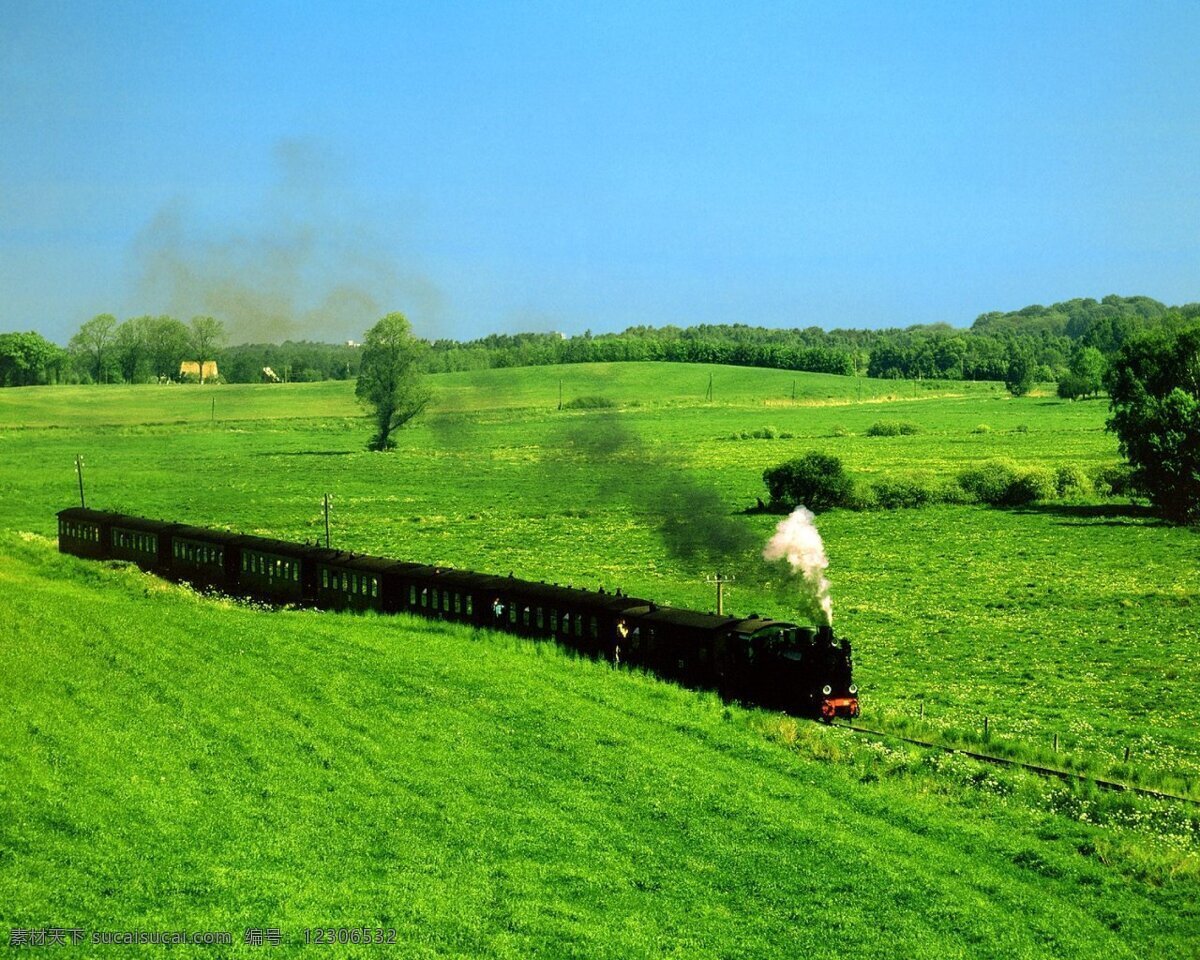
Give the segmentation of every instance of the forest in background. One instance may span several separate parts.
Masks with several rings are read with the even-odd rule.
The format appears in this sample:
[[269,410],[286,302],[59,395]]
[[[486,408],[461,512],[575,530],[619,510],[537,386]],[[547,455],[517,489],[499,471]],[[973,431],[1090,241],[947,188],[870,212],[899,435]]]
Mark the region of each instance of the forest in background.
[[[1176,331],[1200,319],[1200,302],[1171,307],[1149,297],[1111,295],[1099,300],[1085,298],[980,315],[968,329],[939,324],[880,329],[769,328],[738,324],[679,326],[632,326],[619,333],[566,336],[556,332],[497,334],[469,341],[432,340],[423,363],[429,373],[572,363],[642,361],[713,363],[883,378],[1005,381],[1017,393],[1035,382],[1064,382],[1093,364],[1096,353],[1108,359],[1129,339],[1147,330]],[[90,320],[64,349],[33,332],[0,334],[0,386],[90,382],[133,383],[180,379],[180,362],[196,359],[195,320],[190,327],[175,318],[145,316],[107,323],[103,338],[84,335]],[[267,367],[281,380],[306,381],[356,378],[361,349],[354,343],[333,344],[308,341],[220,346],[220,337],[203,345],[217,359],[222,379],[231,382],[261,382]]]

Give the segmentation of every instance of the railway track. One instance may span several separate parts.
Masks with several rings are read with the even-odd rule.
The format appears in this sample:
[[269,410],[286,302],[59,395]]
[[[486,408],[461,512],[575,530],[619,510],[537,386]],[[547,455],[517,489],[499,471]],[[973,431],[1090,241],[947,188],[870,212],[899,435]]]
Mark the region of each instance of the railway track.
[[963,756],[992,764],[1023,769],[1041,776],[1055,778],[1065,781],[1074,781],[1090,783],[1101,789],[1131,793],[1156,799],[1169,800],[1200,806],[1200,799],[1078,773],[946,745],[873,729],[845,722],[834,721],[833,725],[858,733],[881,738],[899,741],[926,748]]

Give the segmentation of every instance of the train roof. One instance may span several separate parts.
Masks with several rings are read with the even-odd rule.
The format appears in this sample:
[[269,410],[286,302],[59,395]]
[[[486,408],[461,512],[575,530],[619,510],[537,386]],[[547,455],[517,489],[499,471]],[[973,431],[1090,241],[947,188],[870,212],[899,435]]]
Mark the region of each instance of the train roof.
[[716,630],[729,627],[737,622],[735,618],[719,615],[663,606],[642,615],[642,619],[652,623],[676,626],[689,629]]
[[749,618],[741,619],[731,626],[732,631],[743,634],[751,634],[768,629],[794,629],[797,625],[790,622],[754,616]]
[[133,529],[144,530],[150,532],[163,532],[174,529],[178,524],[171,522],[156,520],[108,511],[101,511],[83,507],[76,508],[72,507],[58,512],[58,517],[68,519],[86,520],[99,523],[115,524]]
[[321,547],[308,546],[305,550],[305,555],[323,564],[354,569],[366,570],[381,574],[399,569],[416,568],[420,565],[367,554],[361,554],[351,551],[342,551]]
[[173,527],[172,536],[186,538],[192,540],[213,542],[229,545],[242,538],[242,534],[226,531],[214,530],[190,525],[178,524]]

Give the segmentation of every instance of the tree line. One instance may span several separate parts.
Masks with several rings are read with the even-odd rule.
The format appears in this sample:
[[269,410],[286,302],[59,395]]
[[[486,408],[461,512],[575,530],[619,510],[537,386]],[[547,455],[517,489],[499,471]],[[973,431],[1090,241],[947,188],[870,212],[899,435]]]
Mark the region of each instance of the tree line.
[[565,363],[658,360],[730,364],[882,378],[1004,381],[1015,394],[1026,393],[1035,382],[1066,382],[1065,396],[1089,396],[1100,390],[1107,362],[1127,341],[1149,330],[1179,330],[1200,316],[1200,303],[1171,308],[1148,297],[1113,297],[1078,299],[1048,306],[1034,305],[1009,313],[983,313],[968,330],[937,324],[875,330],[804,328],[776,329],[737,324],[651,327],[637,325],[619,333],[566,337],[554,332],[494,335],[470,341],[437,340],[431,345],[425,367],[436,372]]
[[194,317],[188,324],[169,316],[138,316],[120,322],[112,314],[101,314],[83,323],[64,348],[49,341],[36,332],[0,334],[0,386],[26,386],[69,383],[149,383],[195,379],[180,372],[184,362],[217,361],[221,381],[244,383],[261,382],[265,377],[263,369],[270,368],[280,380],[309,381],[355,378],[359,372],[360,352],[357,346],[306,342],[224,345],[227,338],[224,323],[211,317]]
[[[431,342],[420,363],[427,373],[588,362],[659,361],[726,364],[884,378],[1004,381],[1015,395],[1027,392],[1034,382],[1057,382],[1062,396],[1073,398],[1097,394],[1111,358],[1130,340],[1147,331],[1176,332],[1200,317],[1200,303],[1169,307],[1148,297],[1112,296],[1098,300],[1082,298],[1046,306],[1032,305],[1013,312],[981,314],[968,329],[936,324],[874,330],[811,327],[773,329],[740,324],[706,324],[691,326],[632,326],[619,333],[567,336],[557,333],[496,334],[468,341],[441,339]],[[167,316],[134,317],[121,323],[104,313],[83,324],[65,351],[35,334],[0,334],[0,386],[69,382],[146,382],[179,377],[180,362],[197,359],[196,323],[220,326],[213,318],[194,318],[189,325]],[[224,347],[222,329],[209,347],[225,381],[259,382],[266,366],[283,380],[353,379],[358,375],[362,352],[357,345],[291,341],[281,344],[246,344]]]

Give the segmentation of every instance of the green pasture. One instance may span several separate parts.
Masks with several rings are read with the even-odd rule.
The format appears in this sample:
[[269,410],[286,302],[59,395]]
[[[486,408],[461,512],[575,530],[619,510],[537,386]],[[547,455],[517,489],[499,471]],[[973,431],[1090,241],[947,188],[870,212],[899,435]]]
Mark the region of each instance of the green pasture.
[[[396,928],[398,948],[339,948],[340,956],[788,957],[828,955],[833,944],[863,958],[1186,956],[1196,945],[1197,869],[1169,830],[1193,831],[1197,823],[1160,806],[1110,808],[1108,826],[1088,822],[1089,800],[1026,778],[863,743],[845,732],[748,711],[543,644],[398,618],[265,611],[202,598],[129,569],[58,556],[46,539],[1,535],[0,612],[8,628],[0,657],[7,692],[0,723],[0,926],[79,926],[89,930],[226,930],[234,933],[233,948],[171,947],[178,956],[299,955],[305,926]],[[286,946],[265,949],[240,944],[245,928],[280,927]],[[113,947],[100,955],[162,955],[162,948]]]
[[[139,734],[138,690],[168,697],[161,710],[209,710],[230,713],[231,700],[200,674],[228,660],[239,665],[239,714],[195,728],[187,744],[231,770],[267,750],[254,737],[284,744],[301,711],[315,748],[346,741],[364,752],[353,762],[374,788],[320,805],[347,825],[369,820],[387,797],[462,838],[532,789],[531,820],[499,826],[449,855],[420,847],[391,873],[368,866],[372,842],[334,832],[323,856],[353,845],[354,870],[319,874],[301,897],[285,878],[314,825],[287,827],[287,841],[256,840],[269,863],[257,881],[247,860],[210,880],[209,905],[240,883],[258,883],[260,914],[287,887],[296,904],[278,916],[312,919],[337,905],[322,883],[376,892],[389,882],[415,884],[410,930],[426,929],[428,952],[612,955],[809,956],[843,930],[866,955],[1167,955],[1196,929],[1167,919],[1178,897],[1197,899],[1195,824],[1079,840],[1095,810],[1032,785],[1027,804],[977,786],[975,768],[897,776],[864,768],[876,749],[842,733],[792,726],[780,746],[778,723],[734,708],[732,725],[715,699],[506,639],[337,616],[234,609],[143,585],[153,579],[45,555],[11,536],[3,542],[8,620],[32,619],[4,648],[8,657],[50,656],[68,609],[88,620],[60,656],[74,663],[87,635],[110,672],[167,657],[169,668],[156,687],[135,669],[111,722]],[[764,494],[762,469],[815,448],[840,456],[855,475],[945,478],[994,456],[1025,464],[1098,466],[1118,461],[1103,401],[1067,403],[1042,394],[1013,400],[996,384],[871,381],[770,370],[664,364],[613,364],[499,370],[432,377],[436,403],[385,455],[365,451],[370,429],[348,383],[245,386],[28,388],[0,390],[0,528],[50,537],[56,509],[78,502],[73,457],[83,454],[89,505],[305,541],[322,537],[321,494],[334,494],[334,545],[414,560],[612,589],[701,610],[715,605],[706,579],[725,559],[673,550],[659,533],[672,489],[688,490],[686,526],[731,525],[761,545],[779,518],[746,511]],[[1199,537],[1122,500],[1086,499],[1007,510],[970,506],[822,514],[818,521],[830,556],[836,629],[853,639],[865,724],[957,744],[978,744],[987,716],[991,750],[1200,796]],[[285,806],[315,807],[315,787],[286,766],[273,771],[262,806],[249,801],[253,777],[236,778],[216,804],[236,824],[285,824]],[[629,849],[686,851],[695,817],[708,824],[690,864],[719,866],[623,894],[617,879],[635,874]],[[726,594],[731,610],[800,618],[801,592],[777,573],[742,573]],[[5,765],[47,763],[28,757],[28,710],[66,710],[66,694],[32,686],[5,707]],[[1058,909],[1055,890],[1085,864],[1117,904],[1087,932]],[[406,723],[416,723],[431,795],[378,778]],[[815,844],[823,865],[837,850],[886,852],[871,871],[843,879],[797,852]],[[517,875],[529,851],[506,836],[554,828],[558,863]],[[57,802],[50,793],[0,791],[39,836]],[[625,777],[639,806],[635,827],[620,833],[620,811],[595,799]],[[571,737],[638,743],[637,754],[573,747],[551,761],[540,752]],[[995,950],[961,932],[976,907],[994,920]],[[868,437],[865,430],[881,418],[918,424],[914,436]],[[464,731],[463,769],[436,766],[452,731]],[[593,864],[586,854],[610,828],[629,847]],[[681,712],[703,718],[702,751],[682,747]],[[1003,847],[1009,859],[994,877],[961,862]],[[780,818],[813,831],[755,840],[748,833]],[[914,873],[963,907],[926,907],[927,890],[906,886]],[[561,397],[606,396],[612,409],[558,410]],[[676,807],[659,820],[644,807],[653,780]],[[79,789],[76,803],[120,804],[94,780]],[[481,741],[498,729],[507,749],[480,770]],[[232,863],[229,847],[195,849],[190,863]],[[183,793],[162,794],[161,831],[172,828]],[[468,901],[439,913],[435,891],[463,887]],[[50,902],[48,874],[22,893],[24,905]],[[597,811],[573,833],[556,804]],[[491,801],[455,808],[450,793],[479,793],[485,780]],[[305,714],[323,668],[333,691]],[[363,681],[364,711],[383,725],[355,718],[353,687]],[[184,883],[168,870],[150,873],[147,889]],[[171,747],[149,745],[145,762],[168,765]],[[783,857],[761,875],[753,868],[770,845]],[[1027,895],[1002,893],[1014,876],[1035,883]],[[732,439],[770,426],[790,439]],[[507,875],[470,878],[495,858]],[[212,826],[203,794],[191,823]],[[650,922],[649,893],[671,920]],[[270,706],[293,681],[292,707]],[[83,712],[74,735],[78,751],[88,734]],[[200,688],[165,679],[182,669]],[[695,800],[731,793],[726,807]],[[755,853],[734,867],[739,842]],[[1053,862],[1033,881],[1025,866]],[[893,929],[905,949],[886,950]],[[74,905],[90,917],[98,900]],[[432,696],[429,716],[411,716]]]

